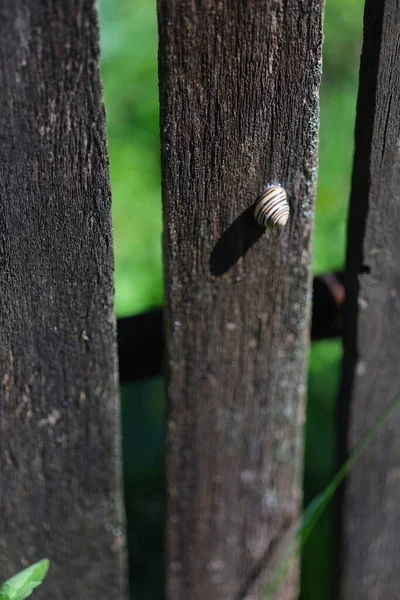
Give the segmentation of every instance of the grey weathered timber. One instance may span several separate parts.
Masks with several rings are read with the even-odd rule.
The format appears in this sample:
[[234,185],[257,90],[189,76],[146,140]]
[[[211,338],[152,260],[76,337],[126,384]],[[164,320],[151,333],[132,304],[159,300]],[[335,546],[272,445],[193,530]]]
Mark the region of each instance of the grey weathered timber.
[[[168,386],[166,582],[168,600],[235,600],[260,598],[276,552],[299,513],[306,362],[311,298],[310,250],[317,161],[318,95],[321,71],[321,30],[322,8],[320,0],[219,0],[159,0],[159,70],[160,82],[166,305],[167,382]],[[267,184],[278,180],[287,190],[292,214],[284,231],[264,230],[253,219],[254,202]],[[280,590],[279,600],[294,599],[297,593],[297,572],[295,568]]]
[[[342,433],[342,453],[351,449],[388,403],[400,390],[400,49],[399,44],[400,6],[398,0],[366,0],[364,20],[364,41],[361,64],[353,180],[348,230],[346,310],[344,328],[344,364],[341,405]],[[347,478],[342,505],[342,524],[340,554],[341,584],[338,596],[344,600],[355,598],[366,600],[394,599],[399,597],[400,581],[399,563],[400,559],[400,436],[400,415],[397,411],[364,453]]]
[[122,539],[118,468],[119,440],[115,321],[113,313],[113,255],[105,119],[99,73],[98,24],[93,0],[3,0],[0,5],[0,518],[0,581],[46,555],[51,561],[50,573],[34,597],[58,600],[120,598]]

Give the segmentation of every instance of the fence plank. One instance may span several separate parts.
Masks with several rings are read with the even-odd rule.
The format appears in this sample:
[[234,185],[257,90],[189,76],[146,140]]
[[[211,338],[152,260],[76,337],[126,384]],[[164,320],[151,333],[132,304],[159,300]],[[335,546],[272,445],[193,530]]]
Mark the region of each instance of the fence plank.
[[[244,2],[159,0],[160,80],[166,298],[166,341],[168,350],[167,517],[167,598],[174,599],[235,600],[260,597],[276,549],[298,514],[301,499],[300,487],[301,439],[304,410],[305,370],[310,302],[310,236],[313,222],[321,48],[321,2],[317,0],[278,2],[255,0]],[[292,213],[285,231],[263,231],[253,220],[253,204],[265,185],[278,179],[288,190]],[[297,575],[294,571],[282,588],[278,597],[283,600],[296,597]]]
[[[342,451],[351,448],[400,389],[399,351],[400,331],[400,159],[399,149],[400,129],[400,51],[398,43],[398,29],[400,21],[400,4],[395,0],[366,0],[364,20],[364,42],[361,64],[353,182],[348,231],[346,313],[344,345],[345,349],[341,408],[342,420]],[[363,598],[370,600],[398,597],[400,584],[399,559],[400,510],[398,505],[399,491],[400,446],[399,439],[400,415],[396,413],[360,459],[348,478],[343,497],[340,564],[341,574],[340,599]]]
[[98,64],[99,57],[97,17],[93,0],[5,0],[0,7],[0,286],[0,580],[45,555],[51,559],[51,573],[34,598],[72,599],[79,598],[91,599],[120,597],[121,516],[117,476],[118,428],[115,318],[113,314],[113,263],[107,152]]

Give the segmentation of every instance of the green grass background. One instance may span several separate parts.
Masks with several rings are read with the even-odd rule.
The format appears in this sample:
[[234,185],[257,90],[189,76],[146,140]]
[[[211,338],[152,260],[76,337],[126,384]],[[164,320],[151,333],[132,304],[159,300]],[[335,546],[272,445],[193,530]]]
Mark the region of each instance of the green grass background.
[[[100,0],[102,71],[107,113],[113,206],[116,271],[116,310],[118,316],[129,315],[161,304],[163,299],[161,256],[161,204],[159,146],[157,65],[157,29],[155,0]],[[342,268],[344,259],[346,218],[350,186],[357,83],[362,31],[363,0],[327,0],[325,12],[324,66],[321,99],[320,163],[314,242],[314,272]],[[141,383],[123,387],[122,392],[126,497],[133,596],[136,600],[162,599],[163,445],[163,384],[159,379]],[[341,350],[339,341],[313,343],[310,362],[305,461],[305,503],[309,502],[326,484],[333,475],[335,464],[335,401],[339,373]],[[331,598],[331,581],[333,569],[332,523],[329,510],[304,548],[301,600],[327,600]]]

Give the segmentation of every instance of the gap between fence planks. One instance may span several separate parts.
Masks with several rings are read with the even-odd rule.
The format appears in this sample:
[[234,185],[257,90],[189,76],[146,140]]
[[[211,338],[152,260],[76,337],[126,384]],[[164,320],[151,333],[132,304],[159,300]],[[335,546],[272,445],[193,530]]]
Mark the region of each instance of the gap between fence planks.
[[[310,248],[317,162],[318,98],[321,70],[321,39],[322,3],[318,0],[275,2],[268,0],[229,1],[194,0],[190,1],[159,0],[159,71],[160,83],[166,308],[167,382],[168,387],[166,581],[168,600],[239,600],[261,598],[276,548],[298,516],[301,505],[301,465],[306,363],[311,295]],[[253,203],[266,185],[277,180],[287,189],[292,213],[285,230],[263,231],[253,220]],[[280,600],[297,598],[297,573],[295,568],[279,590]]]
[[97,15],[92,0],[25,1],[3,0],[0,9],[0,453],[0,581],[46,555],[51,561],[50,573],[34,597],[57,600],[121,598],[121,552],[123,543],[118,476],[119,423],[117,385],[115,318],[113,314],[113,256],[105,120],[100,83]]
[[[400,123],[400,53],[399,44],[400,6],[397,0],[366,0],[364,20],[364,42],[362,54],[356,130],[356,145],[348,232],[346,308],[344,327],[344,365],[340,411],[342,456],[353,447],[380,413],[400,390]],[[371,600],[399,598],[400,580],[400,510],[399,506],[400,488],[400,416],[397,411],[361,457],[347,478],[342,506],[342,527],[339,554],[341,582],[337,597],[343,600],[354,598]]]

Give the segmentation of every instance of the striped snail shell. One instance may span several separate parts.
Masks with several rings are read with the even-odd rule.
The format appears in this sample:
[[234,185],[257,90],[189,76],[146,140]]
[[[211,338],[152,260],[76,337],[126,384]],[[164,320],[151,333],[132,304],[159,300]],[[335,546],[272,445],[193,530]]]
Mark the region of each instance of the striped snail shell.
[[255,218],[260,225],[264,227],[273,226],[283,227],[287,222],[289,217],[290,209],[287,199],[287,194],[284,188],[277,186],[268,186],[258,200],[255,207]]

